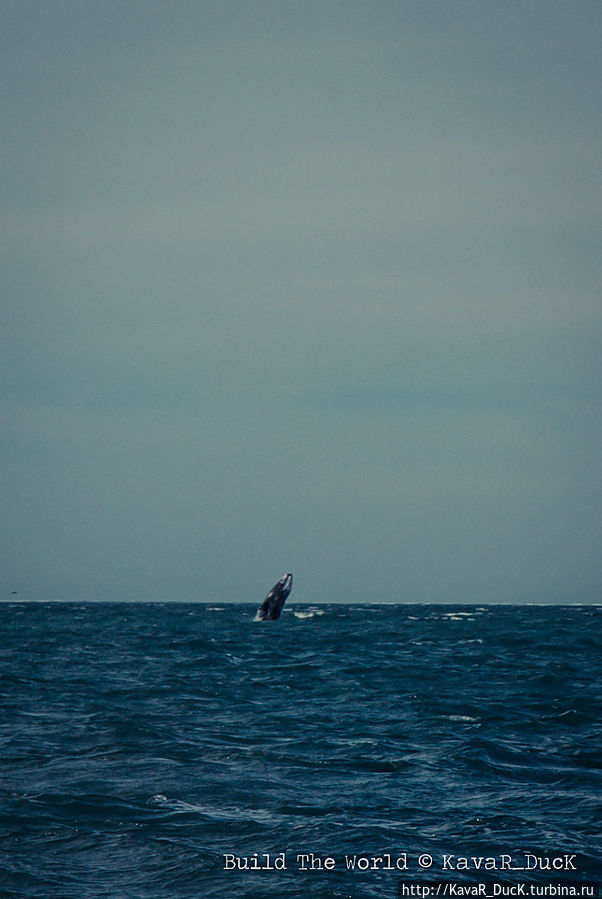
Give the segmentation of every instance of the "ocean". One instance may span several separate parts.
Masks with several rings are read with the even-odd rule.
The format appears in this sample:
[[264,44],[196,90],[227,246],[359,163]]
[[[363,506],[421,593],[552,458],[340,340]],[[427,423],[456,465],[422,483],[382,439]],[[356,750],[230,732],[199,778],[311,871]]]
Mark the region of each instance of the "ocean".
[[568,895],[554,889],[579,889],[602,879],[602,627],[602,609],[595,606],[287,605],[278,622],[254,622],[256,606],[195,604],[41,603],[6,602],[0,606],[0,892],[1,899],[268,899],[395,899],[399,896],[457,895],[458,886],[486,889],[478,895]]

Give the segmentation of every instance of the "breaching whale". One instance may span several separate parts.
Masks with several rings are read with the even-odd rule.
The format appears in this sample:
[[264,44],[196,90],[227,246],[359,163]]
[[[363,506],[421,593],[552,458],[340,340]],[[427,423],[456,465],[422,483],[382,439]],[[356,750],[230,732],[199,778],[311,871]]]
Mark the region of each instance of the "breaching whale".
[[266,621],[267,620],[275,620],[279,618],[283,607],[292,587],[293,576],[291,573],[287,573],[274,585],[257,610],[256,620]]

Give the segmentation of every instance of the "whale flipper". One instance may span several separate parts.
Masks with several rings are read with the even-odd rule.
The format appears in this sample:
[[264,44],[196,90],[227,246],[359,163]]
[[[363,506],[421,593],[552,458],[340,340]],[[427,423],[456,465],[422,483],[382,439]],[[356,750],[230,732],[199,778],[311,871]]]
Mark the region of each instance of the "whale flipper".
[[279,618],[285,602],[291,590],[292,586],[293,577],[291,573],[287,573],[275,584],[257,610],[256,620],[266,621],[267,620],[275,620]]

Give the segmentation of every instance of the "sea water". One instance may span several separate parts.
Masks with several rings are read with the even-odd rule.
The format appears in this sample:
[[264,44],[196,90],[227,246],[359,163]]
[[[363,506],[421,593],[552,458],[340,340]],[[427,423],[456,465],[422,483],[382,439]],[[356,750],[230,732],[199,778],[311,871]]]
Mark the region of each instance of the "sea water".
[[422,883],[488,884],[489,891],[523,883],[546,891],[567,882],[600,880],[602,803],[601,722],[602,670],[600,607],[381,605],[287,606],[279,622],[254,622],[255,608],[246,605],[8,603],[0,605],[0,896],[34,899],[179,899],[289,897],[396,897]]

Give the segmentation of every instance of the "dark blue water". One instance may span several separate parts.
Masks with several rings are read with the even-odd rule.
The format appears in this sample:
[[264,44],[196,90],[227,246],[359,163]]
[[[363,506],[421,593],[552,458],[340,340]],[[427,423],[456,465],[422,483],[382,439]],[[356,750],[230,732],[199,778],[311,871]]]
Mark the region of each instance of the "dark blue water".
[[[493,875],[542,883],[601,878],[602,767],[601,756],[601,609],[556,607],[330,606],[289,608],[278,622],[254,623],[255,607],[165,604],[10,604],[0,606],[0,896],[51,899],[204,899],[208,897],[396,897],[399,863],[408,882],[444,878],[466,883],[483,876],[479,869],[449,870],[460,858],[493,859],[497,866],[509,855],[515,868],[559,859],[568,869],[524,873],[493,870]],[[284,859],[286,870],[224,870],[225,857],[254,858]],[[390,855],[392,870],[347,871],[345,856],[377,856]],[[297,855],[311,853],[316,866],[333,857],[332,868],[301,871]]]

